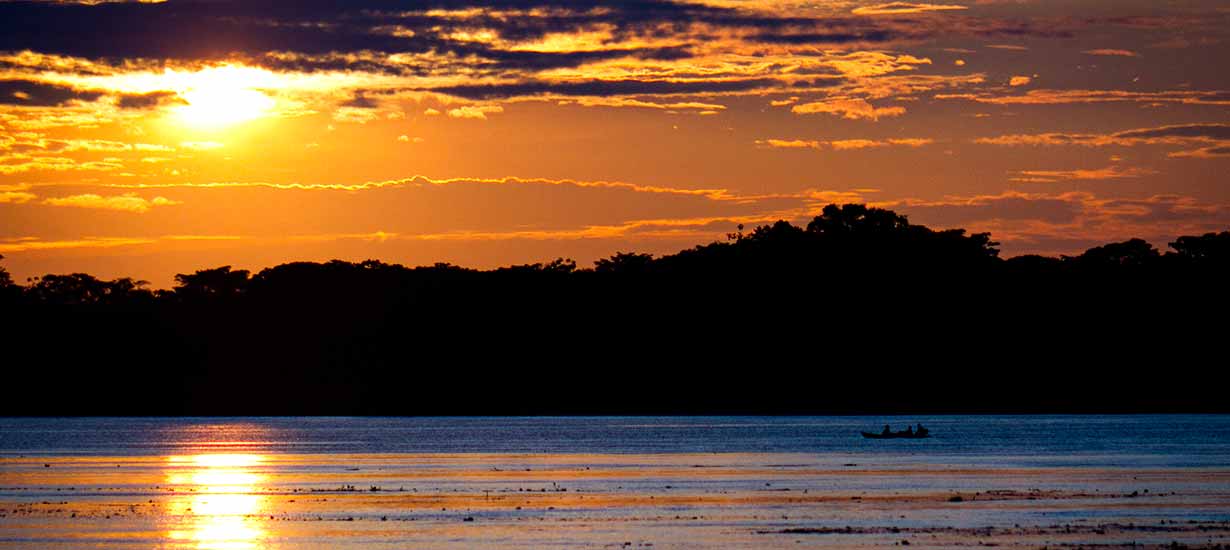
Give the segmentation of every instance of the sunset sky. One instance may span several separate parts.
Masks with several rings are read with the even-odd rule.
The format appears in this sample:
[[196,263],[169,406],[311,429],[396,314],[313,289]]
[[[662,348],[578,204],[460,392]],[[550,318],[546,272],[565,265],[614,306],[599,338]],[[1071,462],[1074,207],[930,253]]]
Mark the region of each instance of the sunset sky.
[[0,255],[16,281],[46,273],[87,272],[103,278],[133,276],[169,288],[173,274],[222,265],[255,270],[291,260],[369,259],[415,265],[445,261],[478,268],[572,257],[583,265],[618,251],[666,253],[722,238],[736,227],[784,219],[802,224],[827,203],[862,202],[897,210],[917,223],[992,232],[1005,254],[1073,254],[1101,243],[1141,236],[1163,249],[1172,237],[1230,228],[1230,4],[1215,0],[938,0],[934,3],[746,0],[589,2],[452,0],[405,2],[386,0],[172,0],[164,2],[0,2]]

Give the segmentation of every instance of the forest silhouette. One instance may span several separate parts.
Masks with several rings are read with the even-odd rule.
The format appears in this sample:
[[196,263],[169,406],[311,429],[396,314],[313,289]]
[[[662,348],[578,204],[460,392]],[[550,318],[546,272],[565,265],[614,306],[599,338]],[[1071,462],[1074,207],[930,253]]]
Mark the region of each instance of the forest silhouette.
[[153,290],[132,277],[106,281],[85,274],[47,275],[18,284],[0,267],[0,328],[7,342],[0,354],[5,389],[0,415],[134,414],[598,414],[984,412],[1226,412],[1230,407],[1213,377],[1224,362],[1230,231],[1177,238],[1164,254],[1140,238],[1092,248],[1077,256],[1003,258],[989,233],[929,229],[887,209],[831,204],[804,227],[781,221],[663,257],[627,252],[599,260],[588,270],[567,259],[481,271],[443,263],[412,268],[375,261],[290,262],[254,273],[225,266],[177,275],[172,290]]

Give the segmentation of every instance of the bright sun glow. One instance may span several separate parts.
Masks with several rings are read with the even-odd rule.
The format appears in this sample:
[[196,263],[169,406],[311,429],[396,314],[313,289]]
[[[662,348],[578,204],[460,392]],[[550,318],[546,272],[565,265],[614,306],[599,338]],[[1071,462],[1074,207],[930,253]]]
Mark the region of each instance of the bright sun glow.
[[187,104],[179,108],[179,115],[186,123],[196,126],[224,126],[259,118],[272,107],[273,100],[262,93],[254,90],[232,88],[223,86],[192,90],[184,93],[183,97]]
[[177,114],[185,124],[201,127],[223,127],[259,118],[271,108],[273,101],[262,93],[254,90],[219,88],[194,89],[181,95],[187,103],[177,109]]
[[176,109],[179,118],[186,124],[199,127],[223,127],[259,118],[267,114],[274,106],[274,100],[261,90],[269,85],[272,76],[266,71],[243,67],[221,66],[186,75],[180,81],[179,95],[186,103]]
[[261,548],[265,533],[256,517],[266,512],[265,497],[258,491],[258,485],[267,478],[255,470],[264,461],[264,457],[257,455],[223,454],[168,457],[171,466],[166,482],[176,489],[177,495],[169,504],[169,511],[182,520],[170,530],[167,537],[176,542],[191,543],[198,549],[225,550]]

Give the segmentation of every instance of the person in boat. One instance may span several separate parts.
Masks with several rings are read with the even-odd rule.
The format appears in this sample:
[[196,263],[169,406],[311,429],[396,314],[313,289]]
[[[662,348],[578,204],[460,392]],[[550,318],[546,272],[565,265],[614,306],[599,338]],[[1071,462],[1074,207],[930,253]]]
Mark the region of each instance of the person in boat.
[[925,436],[929,432],[928,428],[923,427],[920,422],[917,427],[916,434],[920,436]]
[[914,434],[913,427],[911,426],[907,426],[907,429],[902,433],[907,436],[913,436]]
[[891,430],[889,425],[885,425],[883,431],[882,430],[882,435],[891,435]]

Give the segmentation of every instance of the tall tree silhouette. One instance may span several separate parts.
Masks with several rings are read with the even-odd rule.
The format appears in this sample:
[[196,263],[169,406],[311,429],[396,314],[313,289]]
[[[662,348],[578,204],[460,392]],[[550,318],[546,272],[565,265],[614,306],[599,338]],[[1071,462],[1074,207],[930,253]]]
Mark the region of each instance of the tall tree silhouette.
[[232,270],[229,265],[211,269],[199,270],[192,274],[176,274],[175,279],[178,284],[174,289],[175,295],[189,300],[198,299],[219,298],[226,299],[238,297],[247,289],[249,281],[249,270]]

